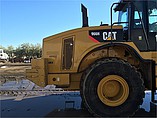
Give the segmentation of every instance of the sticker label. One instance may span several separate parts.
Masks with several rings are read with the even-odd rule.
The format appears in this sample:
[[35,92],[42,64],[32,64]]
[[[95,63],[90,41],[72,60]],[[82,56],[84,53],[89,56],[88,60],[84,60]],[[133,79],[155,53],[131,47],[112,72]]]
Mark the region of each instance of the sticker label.
[[[93,30],[89,31],[89,35],[92,39],[93,41],[93,39],[99,42],[103,42],[111,40],[111,30],[107,30],[109,29],[105,30]],[[123,39],[123,30],[121,29],[115,29],[117,30],[113,30],[112,33],[113,39],[112,40],[118,41],[122,41]]]

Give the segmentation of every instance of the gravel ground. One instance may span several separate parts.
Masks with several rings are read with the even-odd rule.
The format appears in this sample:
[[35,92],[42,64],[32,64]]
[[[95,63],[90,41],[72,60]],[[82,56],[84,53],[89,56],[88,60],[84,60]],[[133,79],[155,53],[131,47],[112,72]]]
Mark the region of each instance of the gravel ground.
[[[3,96],[7,98],[0,101],[1,103],[1,115],[0,117],[91,117],[87,110],[81,108],[81,100],[80,96],[72,93],[71,93],[67,95],[62,94],[60,95],[51,95],[40,97],[42,96],[37,96],[34,98],[27,98],[20,101],[16,101],[12,98],[8,96]],[[4,84],[7,81],[13,81],[26,79],[25,75],[25,71],[26,69],[30,69],[31,67],[30,63],[0,63],[0,85]],[[134,117],[156,117],[156,106],[150,106],[150,93],[146,93],[146,95],[145,100],[143,104],[143,108],[139,109],[139,110],[135,115]],[[71,108],[67,109],[65,109],[66,101],[73,101],[72,103],[68,103]],[[73,102],[75,103],[74,107],[71,106],[73,106]]]

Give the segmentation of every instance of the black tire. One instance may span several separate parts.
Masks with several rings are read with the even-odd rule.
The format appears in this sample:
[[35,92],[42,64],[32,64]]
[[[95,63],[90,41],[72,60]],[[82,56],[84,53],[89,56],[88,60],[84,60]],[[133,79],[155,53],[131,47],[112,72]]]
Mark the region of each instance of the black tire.
[[[140,73],[136,71],[136,69],[126,62],[119,60],[115,58],[112,58],[108,59],[103,59],[96,62],[89,67],[83,74],[81,80],[80,87],[80,91],[83,103],[84,103],[84,105],[92,115],[97,116],[103,117],[108,116],[114,117],[117,116],[132,116],[138,110],[140,105],[143,103],[144,93],[144,89],[143,80]],[[117,75],[125,79],[129,87],[129,93],[128,97],[124,103],[118,106],[114,107],[109,106],[105,104],[100,100],[97,92],[97,88],[99,83],[102,79],[103,78],[109,75]]]

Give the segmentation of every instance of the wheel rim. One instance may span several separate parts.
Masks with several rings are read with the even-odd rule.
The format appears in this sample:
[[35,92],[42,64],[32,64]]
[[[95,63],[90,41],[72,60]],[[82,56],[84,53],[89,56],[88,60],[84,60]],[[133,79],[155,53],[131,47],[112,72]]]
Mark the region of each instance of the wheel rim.
[[129,87],[126,81],[121,77],[117,75],[109,75],[105,77],[99,82],[97,90],[98,96],[101,101],[106,105],[111,106],[113,107],[118,106],[124,103],[125,102],[129,95]]

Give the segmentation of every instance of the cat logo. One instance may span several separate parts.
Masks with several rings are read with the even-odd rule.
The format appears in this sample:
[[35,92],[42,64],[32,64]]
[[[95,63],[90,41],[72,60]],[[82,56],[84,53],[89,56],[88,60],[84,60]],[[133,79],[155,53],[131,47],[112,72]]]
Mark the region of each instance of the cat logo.
[[[103,40],[111,40],[111,32],[103,32]],[[112,32],[113,37],[112,40],[116,40],[116,36],[117,32]]]
[[107,42],[111,40],[112,39],[114,41],[118,42],[116,41],[121,41],[123,38],[123,30],[121,29],[114,29],[112,32],[112,38],[111,37],[111,30],[107,29],[103,30],[93,30],[89,31],[89,39],[90,39],[95,42]]

